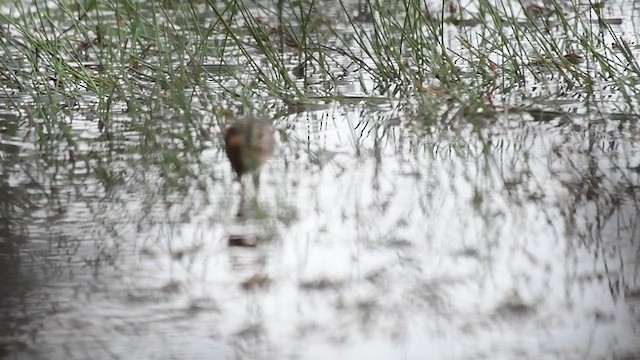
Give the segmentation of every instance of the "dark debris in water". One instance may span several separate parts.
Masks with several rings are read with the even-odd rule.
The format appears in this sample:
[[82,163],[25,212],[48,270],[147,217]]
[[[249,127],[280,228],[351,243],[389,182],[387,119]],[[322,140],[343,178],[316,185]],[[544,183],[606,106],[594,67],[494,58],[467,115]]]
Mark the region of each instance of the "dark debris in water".
[[555,14],[555,9],[544,6],[542,6],[535,4],[528,4],[524,9],[526,14],[531,17],[534,18],[538,17],[541,18],[547,18],[554,14]]
[[212,311],[219,312],[220,309],[217,303],[213,299],[207,298],[198,298],[191,301],[187,310],[190,314],[208,311]]
[[445,23],[460,27],[473,27],[482,24],[482,20],[474,17],[472,18],[464,19],[457,17],[452,16],[444,19]]
[[528,317],[534,315],[536,311],[534,306],[527,304],[518,296],[513,296],[513,297],[505,301],[498,305],[494,312],[494,316],[498,318],[508,319]]
[[202,247],[202,245],[197,245],[184,249],[176,250],[172,251],[171,255],[172,259],[177,260],[181,260],[186,255],[193,255],[200,251]]
[[344,286],[344,280],[337,280],[324,278],[314,280],[301,282],[299,285],[300,289],[307,290],[314,290],[318,291],[327,290],[338,290]]
[[640,359],[640,351],[636,352],[632,352],[621,354],[614,354],[612,358],[612,359],[617,360],[636,360]]
[[594,24],[619,25],[623,24],[623,19],[621,18],[600,18],[596,20],[590,20],[591,23]]
[[272,282],[272,281],[268,276],[260,274],[256,274],[245,280],[240,284],[242,288],[246,291],[252,290],[263,289],[267,288]]
[[139,254],[142,256],[152,258],[156,257],[156,251],[150,247],[144,247],[140,250]]
[[265,330],[263,326],[259,324],[249,324],[242,329],[238,331],[235,335],[240,338],[255,338],[260,336],[264,334]]
[[477,249],[467,248],[455,252],[454,256],[464,258],[476,259],[480,259],[482,257]]
[[640,288],[634,288],[636,289],[631,288],[627,288],[625,294],[626,298],[629,298],[634,299],[640,301]]
[[174,281],[169,281],[164,285],[158,288],[147,288],[131,289],[126,295],[127,300],[130,302],[136,303],[155,302],[165,300],[167,296],[172,295],[178,294],[182,288],[181,283]]
[[406,239],[398,238],[394,239],[392,239],[388,241],[386,245],[391,248],[395,248],[402,249],[411,247],[413,244],[412,242]]
[[548,122],[560,118],[564,118],[569,115],[566,113],[556,111],[544,110],[533,109],[531,110],[527,110],[527,113],[532,116],[534,121],[541,122]]
[[596,310],[593,314],[596,321],[603,323],[613,323],[615,320],[615,315],[611,313],[607,313],[600,310]]
[[254,235],[236,234],[231,234],[228,238],[228,246],[233,247],[256,247],[259,241],[258,237]]
[[171,281],[161,287],[161,291],[164,293],[169,294],[173,294],[178,293],[181,287],[180,283],[175,281]]

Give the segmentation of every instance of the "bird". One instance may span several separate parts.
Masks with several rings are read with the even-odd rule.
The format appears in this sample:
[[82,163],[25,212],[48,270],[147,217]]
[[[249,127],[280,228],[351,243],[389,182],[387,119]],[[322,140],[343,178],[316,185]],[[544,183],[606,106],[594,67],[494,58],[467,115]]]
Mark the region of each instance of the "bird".
[[251,174],[256,188],[259,186],[259,173],[260,167],[272,156],[275,146],[274,131],[270,121],[266,118],[257,116],[243,116],[232,122],[226,129],[224,139],[226,152],[231,165],[237,176],[237,180],[242,184],[242,177],[246,174]]

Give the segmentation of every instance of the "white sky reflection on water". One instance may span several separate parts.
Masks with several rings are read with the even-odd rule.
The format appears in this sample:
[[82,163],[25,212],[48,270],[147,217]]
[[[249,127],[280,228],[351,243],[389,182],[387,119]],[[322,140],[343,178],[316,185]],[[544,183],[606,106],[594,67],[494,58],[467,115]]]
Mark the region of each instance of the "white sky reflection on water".
[[[628,172],[627,165],[640,162],[635,144],[618,138],[618,159],[604,146],[587,154],[582,132],[564,133],[553,126],[525,122],[502,133],[493,128],[492,145],[485,153],[473,132],[433,133],[418,143],[410,124],[385,129],[393,134],[378,138],[379,156],[375,155],[373,123],[357,125],[358,113],[351,109],[346,118],[331,112],[287,119],[294,128],[264,171],[259,203],[267,210],[267,219],[239,224],[234,219],[238,197],[224,153],[212,149],[203,152],[205,189],[194,187],[168,207],[151,191],[86,202],[70,204],[67,217],[87,220],[99,209],[106,214],[102,222],[116,224],[114,231],[85,234],[77,255],[78,260],[95,257],[98,251],[114,255],[109,263],[74,270],[73,280],[50,283],[42,292],[62,305],[43,316],[37,346],[50,358],[108,358],[108,353],[121,358],[298,358],[307,359],[350,358],[354,359],[425,358],[606,358],[620,352],[638,351],[638,295],[625,298],[618,293],[637,289],[637,251],[631,242],[638,212],[626,196],[612,216],[602,221],[599,234],[595,226],[599,209],[624,174],[637,183],[637,174]],[[611,182],[602,182],[600,192],[592,202],[580,201],[582,195],[569,189],[589,167],[611,171]],[[235,232],[269,234],[257,248],[234,248],[227,245],[227,236]],[[565,224],[567,212],[576,219],[572,233]],[[308,159],[319,154],[329,160],[320,166]],[[213,173],[223,181],[210,180]],[[607,145],[607,138],[595,142]]]

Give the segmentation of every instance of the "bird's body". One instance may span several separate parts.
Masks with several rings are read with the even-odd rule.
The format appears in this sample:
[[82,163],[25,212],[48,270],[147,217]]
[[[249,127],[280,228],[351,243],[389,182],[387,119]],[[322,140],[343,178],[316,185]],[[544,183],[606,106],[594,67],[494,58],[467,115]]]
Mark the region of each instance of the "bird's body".
[[275,144],[274,138],[273,129],[269,120],[261,117],[247,116],[238,119],[228,126],[224,138],[227,154],[233,169],[236,173],[239,181],[245,173],[252,173],[257,186],[259,167],[264,164],[273,153]]

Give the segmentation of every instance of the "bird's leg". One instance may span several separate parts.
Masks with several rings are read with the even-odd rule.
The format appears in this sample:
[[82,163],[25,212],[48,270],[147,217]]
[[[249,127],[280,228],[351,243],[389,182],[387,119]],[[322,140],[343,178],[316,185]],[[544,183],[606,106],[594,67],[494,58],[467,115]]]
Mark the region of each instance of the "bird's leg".
[[237,214],[237,218],[242,219],[246,218],[246,191],[244,183],[241,178],[239,176],[238,180],[240,184],[240,202]]
[[260,180],[260,174],[257,170],[252,173],[252,178],[254,190],[252,194],[251,205],[252,209],[254,212],[258,211],[258,199]]

